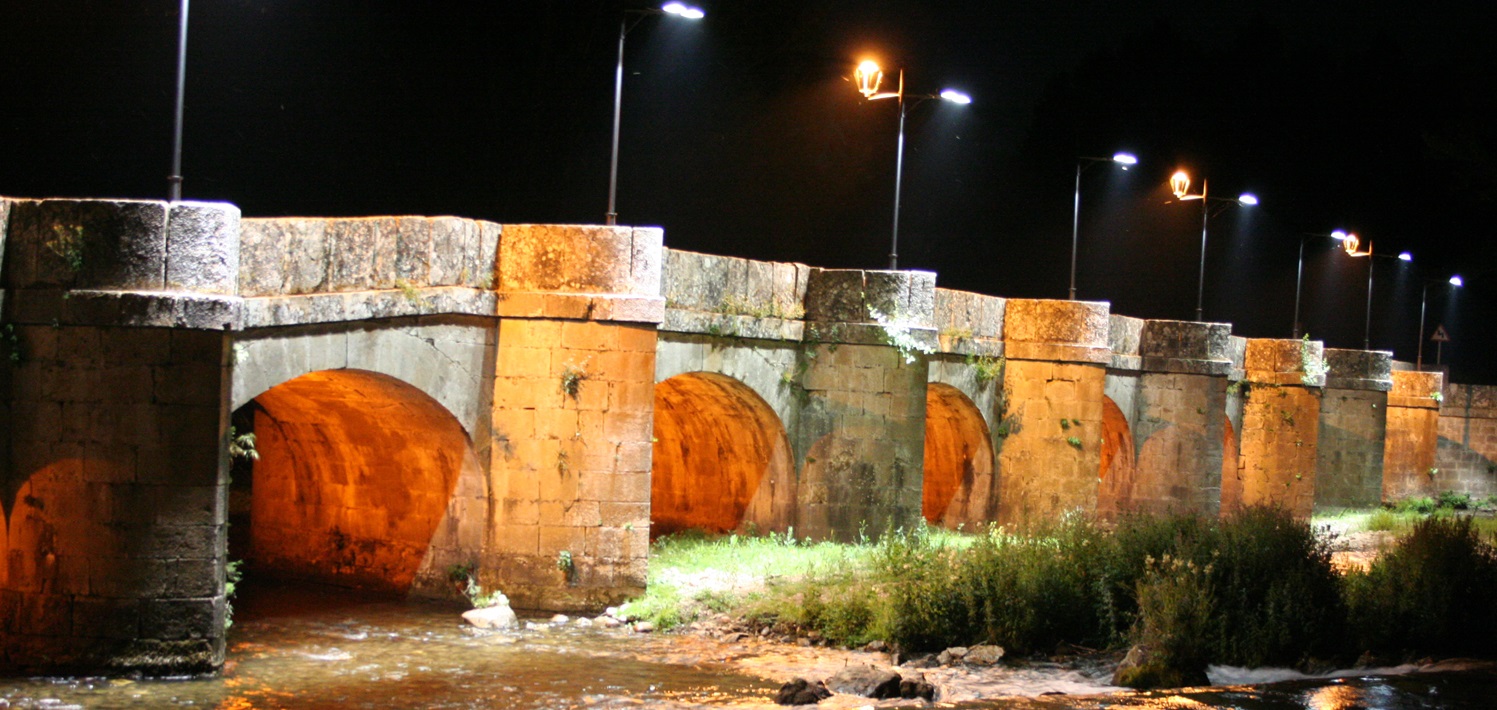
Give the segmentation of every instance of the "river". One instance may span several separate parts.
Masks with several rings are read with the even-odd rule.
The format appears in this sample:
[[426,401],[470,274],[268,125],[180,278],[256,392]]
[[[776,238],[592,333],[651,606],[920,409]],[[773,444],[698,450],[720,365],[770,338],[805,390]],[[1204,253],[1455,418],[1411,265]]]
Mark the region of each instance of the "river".
[[[775,689],[791,676],[825,677],[846,663],[877,659],[873,654],[745,640],[728,643],[689,635],[631,633],[575,620],[560,624],[533,618],[518,632],[481,632],[465,626],[452,606],[361,598],[346,591],[305,587],[246,588],[239,602],[224,673],[219,678],[167,681],[91,678],[0,679],[0,708],[60,710],[71,708],[359,709],[404,708],[722,708],[771,706]],[[1334,710],[1497,707],[1497,673],[1487,666],[1442,672],[1414,672],[1412,667],[1326,678],[1284,680],[1291,672],[1212,668],[1211,678],[1222,686],[1182,691],[1135,693],[1107,687],[1107,668],[1037,664],[984,670],[932,669],[926,674],[947,691],[940,707],[1064,709],[1117,708],[1214,708]],[[821,707],[850,708],[874,705],[865,699],[836,695]],[[877,707],[921,706],[920,701],[883,701]]]

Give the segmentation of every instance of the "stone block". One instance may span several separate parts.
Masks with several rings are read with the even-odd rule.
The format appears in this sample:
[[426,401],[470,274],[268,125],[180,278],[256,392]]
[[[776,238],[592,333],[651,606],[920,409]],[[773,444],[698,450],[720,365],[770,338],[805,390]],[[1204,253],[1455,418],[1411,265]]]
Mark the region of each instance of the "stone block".
[[238,292],[240,233],[240,211],[238,207],[225,203],[178,202],[169,204],[166,228],[165,289],[230,295]]
[[140,603],[139,628],[141,638],[169,640],[212,638],[220,635],[223,616],[223,602],[221,598],[206,598],[202,599],[181,599],[145,600]]
[[1108,303],[1060,300],[1008,299],[1006,306],[1004,327],[1005,351],[1008,358],[1057,362],[1111,363],[1111,355],[1108,345],[1111,329]]
[[1392,351],[1372,351],[1326,348],[1323,352],[1325,364],[1327,368],[1325,388],[1332,389],[1365,390],[1387,392],[1393,388],[1392,367]]
[[11,205],[6,249],[16,258],[7,270],[8,288],[44,287],[161,290],[165,280],[167,203],[158,201],[49,199],[37,201],[18,201]]
[[[441,221],[417,217],[407,217],[396,221],[394,264],[395,285],[414,288],[442,282],[433,278],[434,261],[437,257],[437,233],[447,231],[446,225],[434,223]],[[449,260],[457,255],[448,255]]]

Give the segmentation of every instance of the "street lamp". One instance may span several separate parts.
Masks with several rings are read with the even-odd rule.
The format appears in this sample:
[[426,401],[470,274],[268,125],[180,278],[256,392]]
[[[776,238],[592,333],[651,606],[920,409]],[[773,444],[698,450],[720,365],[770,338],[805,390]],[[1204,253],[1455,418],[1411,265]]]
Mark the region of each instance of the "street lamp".
[[1110,158],[1086,157],[1078,157],[1077,162],[1073,208],[1073,233],[1070,268],[1069,300],[1076,300],[1076,272],[1079,223],[1080,181],[1083,170],[1095,163],[1102,162],[1112,162],[1117,164],[1124,170],[1138,162],[1134,155],[1124,152],[1119,152]]
[[703,18],[705,14],[701,9],[678,2],[669,2],[657,9],[652,8],[625,10],[621,19],[615,80],[615,91],[612,130],[612,145],[610,167],[608,206],[604,223],[611,226],[617,223],[616,200],[618,162],[619,156],[621,103],[624,68],[624,51],[626,34],[647,15],[672,15],[686,19],[695,20]]
[[1368,261],[1368,271],[1366,304],[1364,326],[1364,350],[1370,350],[1370,318],[1373,286],[1374,266],[1374,258],[1396,259],[1403,262],[1412,262],[1412,256],[1408,251],[1402,252],[1395,257],[1381,254],[1374,254],[1373,245],[1370,240],[1366,251],[1359,251],[1359,240],[1355,234],[1347,234],[1342,241],[1343,247],[1351,257],[1366,257]]
[[1235,200],[1208,197],[1208,182],[1203,179],[1201,193],[1196,195],[1189,194],[1190,178],[1186,171],[1180,170],[1173,174],[1170,181],[1171,190],[1180,201],[1201,200],[1202,206],[1202,231],[1197,302],[1195,312],[1195,319],[1198,323],[1203,320],[1203,303],[1205,262],[1208,233],[1209,211],[1208,201],[1213,200],[1226,203],[1233,203],[1243,206],[1254,206],[1259,204],[1258,198],[1250,193],[1243,193]]
[[1420,321],[1416,362],[1416,371],[1422,371],[1422,350],[1425,337],[1424,332],[1427,297],[1429,286],[1438,283],[1446,283],[1453,289],[1463,286],[1463,279],[1458,275],[1454,275],[1444,282],[1438,280],[1426,281],[1422,290],[1421,299]]
[[[877,63],[867,59],[859,64],[855,71],[855,78],[859,90],[867,100],[897,99],[899,107],[899,123],[896,156],[896,168],[890,260],[889,270],[897,270],[897,253],[903,154],[904,150],[904,128],[906,115],[909,109],[926,100],[938,99],[961,105],[970,104],[972,99],[968,94],[952,89],[944,89],[939,95],[923,94],[906,94],[904,90],[904,70],[900,70],[897,90],[893,92],[879,92],[884,74]],[[907,104],[906,98],[914,100]]]
[[181,200],[181,185],[183,180],[181,166],[181,158],[183,138],[183,126],[186,60],[186,45],[187,41],[189,0],[181,0],[179,18],[179,28],[173,145],[171,171],[168,177],[169,187],[169,200],[175,202]]

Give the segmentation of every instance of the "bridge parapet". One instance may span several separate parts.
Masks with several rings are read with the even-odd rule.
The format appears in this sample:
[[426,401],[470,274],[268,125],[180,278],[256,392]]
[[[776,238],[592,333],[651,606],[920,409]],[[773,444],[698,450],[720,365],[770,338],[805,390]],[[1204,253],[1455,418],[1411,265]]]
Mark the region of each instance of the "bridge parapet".
[[772,340],[801,341],[804,331],[805,299],[810,268],[804,264],[760,261],[666,249],[665,253],[662,292],[666,300],[666,310],[661,329],[666,331]]
[[1006,299],[972,292],[936,288],[933,307],[933,325],[937,330],[939,352],[962,355],[998,357],[1003,355],[1003,334]]

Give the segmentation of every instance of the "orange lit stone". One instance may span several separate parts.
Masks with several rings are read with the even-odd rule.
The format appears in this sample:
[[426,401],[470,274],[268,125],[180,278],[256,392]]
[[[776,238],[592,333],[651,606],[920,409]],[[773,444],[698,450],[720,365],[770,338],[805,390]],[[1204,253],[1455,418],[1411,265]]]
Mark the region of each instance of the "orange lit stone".
[[926,426],[922,504],[922,515],[931,524],[954,528],[960,525],[970,528],[978,528],[995,518],[997,501],[993,496],[993,451],[988,427],[974,403],[958,389],[941,383],[930,383],[926,393]]

